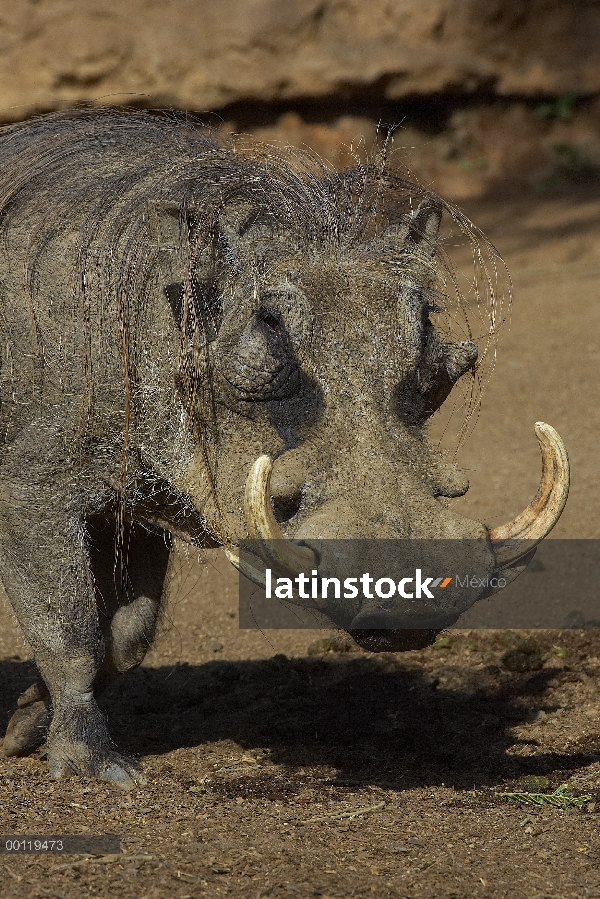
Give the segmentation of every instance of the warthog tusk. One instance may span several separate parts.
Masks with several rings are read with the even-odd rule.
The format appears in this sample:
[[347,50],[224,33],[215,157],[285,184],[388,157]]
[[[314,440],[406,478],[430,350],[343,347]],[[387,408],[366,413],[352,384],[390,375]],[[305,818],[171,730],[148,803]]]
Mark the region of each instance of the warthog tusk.
[[264,455],[259,457],[252,466],[246,482],[245,499],[246,522],[249,539],[257,541],[260,545],[257,550],[263,560],[273,568],[283,573],[294,576],[301,572],[309,571],[318,567],[318,557],[310,548],[297,545],[288,539],[279,527],[272,510],[270,486],[272,462],[269,456]]
[[234,548],[224,546],[223,550],[228,560],[241,574],[254,583],[264,588],[266,583],[265,578],[265,573],[257,569],[246,560],[240,558],[239,552]]
[[554,428],[543,422],[538,422],[534,425],[542,456],[542,472],[540,484],[536,496],[523,512],[506,524],[489,530],[489,536],[492,546],[497,568],[502,569],[512,565],[528,553],[547,536],[557,522],[564,508],[569,492],[570,471],[567,453],[562,440]]

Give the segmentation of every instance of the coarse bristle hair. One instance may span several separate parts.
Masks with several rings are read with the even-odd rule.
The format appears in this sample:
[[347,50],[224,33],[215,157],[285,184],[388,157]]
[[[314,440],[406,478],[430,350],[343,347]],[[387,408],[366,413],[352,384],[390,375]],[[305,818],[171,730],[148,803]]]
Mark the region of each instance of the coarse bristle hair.
[[[441,244],[436,249],[437,282],[434,288],[443,299],[446,333],[475,338],[480,344],[480,356],[470,384],[465,417],[458,434],[463,437],[478,405],[480,390],[493,364],[496,334],[504,316],[498,253],[462,213],[425,188],[396,173],[388,143],[370,158],[347,170],[336,171],[313,154],[293,148],[274,147],[236,136],[222,137],[191,116],[174,112],[153,113],[136,110],[83,108],[5,127],[0,132],[0,228],[10,230],[12,209],[29,207],[31,223],[26,263],[26,288],[30,295],[35,290],[36,264],[49,240],[69,222],[75,222],[78,233],[72,292],[84,308],[92,271],[101,272],[106,291],[114,296],[121,331],[126,406],[135,374],[137,349],[135,331],[136,311],[143,302],[148,270],[157,251],[148,239],[148,203],[175,203],[179,210],[179,255],[184,271],[185,296],[190,298],[195,264],[215,240],[217,220],[230,209],[244,205],[246,220],[268,223],[269,229],[293,235],[295,246],[306,249],[332,241],[352,249],[398,221],[423,200],[439,206],[472,244],[474,263],[472,296],[465,300]],[[182,328],[181,385],[190,406],[195,400],[202,372],[206,371],[198,352],[209,353],[208,342],[198,335],[193,356],[185,346],[186,327]],[[194,232],[188,227],[188,211],[194,209]],[[406,263],[399,254],[396,262],[400,270]],[[201,329],[204,323],[196,318],[194,327]]]

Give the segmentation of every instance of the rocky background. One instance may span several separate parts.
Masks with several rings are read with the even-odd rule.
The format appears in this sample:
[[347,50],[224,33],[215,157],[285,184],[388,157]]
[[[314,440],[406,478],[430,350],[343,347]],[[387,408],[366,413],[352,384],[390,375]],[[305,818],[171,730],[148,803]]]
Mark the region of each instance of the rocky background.
[[310,147],[336,165],[350,164],[393,126],[400,158],[416,177],[448,196],[463,199],[491,191],[555,191],[595,176],[600,157],[600,4],[597,0],[167,0],[0,0],[0,118],[8,122],[83,102],[195,110],[222,129],[257,133],[262,138]]

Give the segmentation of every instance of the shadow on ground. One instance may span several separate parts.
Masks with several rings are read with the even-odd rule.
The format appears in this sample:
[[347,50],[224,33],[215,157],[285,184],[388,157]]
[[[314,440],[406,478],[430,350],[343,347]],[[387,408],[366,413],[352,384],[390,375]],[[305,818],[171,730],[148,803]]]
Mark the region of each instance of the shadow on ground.
[[[277,655],[269,660],[243,661],[213,661],[200,665],[180,664],[155,668],[140,668],[115,685],[103,697],[114,738],[121,748],[137,756],[165,754],[177,749],[228,739],[247,749],[268,749],[273,762],[296,768],[324,765],[338,768],[337,782],[373,784],[399,789],[445,784],[462,790],[486,786],[525,775],[566,772],[586,766],[600,757],[600,746],[576,752],[511,755],[506,752],[516,742],[509,729],[532,718],[538,708],[550,709],[543,696],[551,681],[565,675],[559,669],[547,669],[521,676],[494,678],[494,668],[474,674],[473,685],[460,689],[442,689],[431,673],[406,667],[392,658],[350,657],[288,659]],[[31,681],[35,670],[30,662],[1,661],[0,674],[9,687],[1,699],[0,720],[6,721],[18,695]]]

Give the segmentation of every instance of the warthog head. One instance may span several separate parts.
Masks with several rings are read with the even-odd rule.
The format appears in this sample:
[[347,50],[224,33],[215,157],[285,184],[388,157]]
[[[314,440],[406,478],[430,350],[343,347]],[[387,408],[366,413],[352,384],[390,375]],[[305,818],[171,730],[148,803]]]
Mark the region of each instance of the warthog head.
[[[543,453],[544,472],[538,497],[514,522],[494,530],[454,513],[445,499],[464,495],[469,485],[462,472],[426,439],[426,425],[462,376],[476,377],[479,350],[465,324],[469,339],[452,339],[447,326],[453,281],[440,247],[439,230],[444,209],[477,242],[478,237],[465,218],[438,198],[372,165],[340,174],[306,169],[282,175],[281,162],[265,159],[260,197],[234,200],[211,224],[211,238],[194,257],[194,214],[179,207],[170,210],[181,240],[182,220],[188,215],[192,264],[186,294],[195,302],[194,321],[210,320],[202,345],[211,387],[211,403],[218,447],[204,506],[232,561],[259,583],[262,577],[242,562],[231,545],[248,536],[254,539],[261,561],[283,575],[318,569],[319,575],[343,576],[337,540],[372,540],[372,565],[378,565],[378,540],[452,541],[454,559],[463,552],[483,579],[504,572],[505,580],[523,569],[522,556],[547,534],[561,513],[568,490],[568,462],[559,436],[545,424],[536,426]],[[430,642],[438,629],[451,623],[485,591],[473,591],[463,603],[449,589],[446,613],[424,597],[419,605],[376,600],[327,606],[326,613],[372,648],[410,648]],[[490,318],[479,336],[487,343],[498,322]],[[184,282],[171,288],[172,296],[186,293]]]

